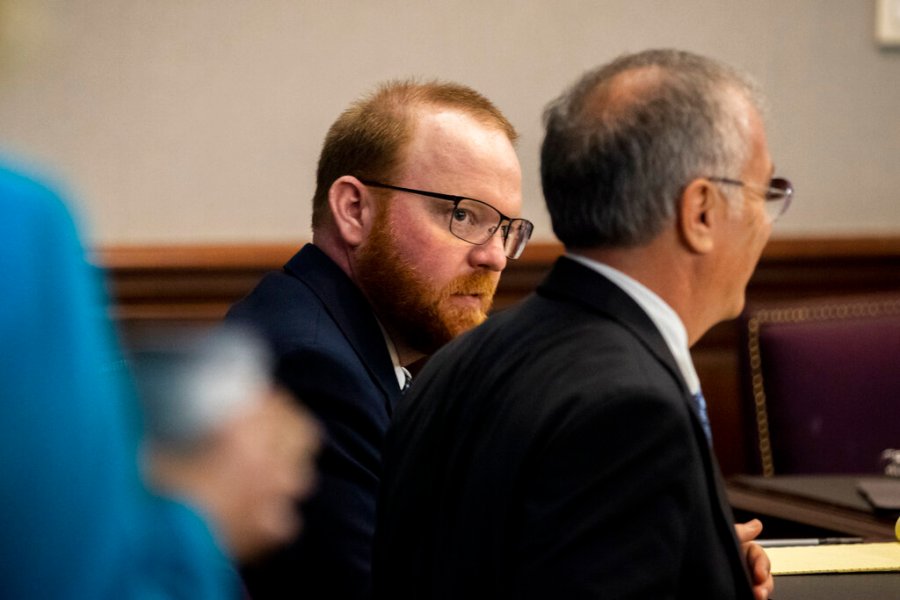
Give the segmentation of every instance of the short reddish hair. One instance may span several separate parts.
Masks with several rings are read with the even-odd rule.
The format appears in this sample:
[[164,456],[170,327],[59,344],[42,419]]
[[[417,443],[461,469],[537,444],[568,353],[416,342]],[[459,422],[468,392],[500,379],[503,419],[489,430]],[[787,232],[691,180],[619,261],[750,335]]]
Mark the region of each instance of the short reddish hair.
[[487,125],[500,130],[514,143],[518,136],[513,126],[493,103],[475,90],[460,84],[436,81],[421,83],[411,80],[386,82],[372,93],[351,104],[331,126],[326,136],[318,163],[316,191],[313,200],[312,227],[316,228],[330,220],[328,193],[333,182],[344,174],[363,178],[390,181],[403,164],[403,152],[414,135],[416,110],[429,107],[455,108]]

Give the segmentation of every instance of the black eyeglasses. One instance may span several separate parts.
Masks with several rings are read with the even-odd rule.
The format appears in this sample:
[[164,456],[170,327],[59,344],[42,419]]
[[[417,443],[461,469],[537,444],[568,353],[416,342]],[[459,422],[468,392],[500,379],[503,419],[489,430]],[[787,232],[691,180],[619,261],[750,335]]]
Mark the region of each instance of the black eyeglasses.
[[507,258],[516,259],[520,257],[533,231],[533,224],[525,219],[508,217],[486,202],[466,197],[407,188],[364,179],[359,180],[367,186],[393,190],[453,202],[454,204],[449,223],[449,231],[459,239],[475,245],[481,245],[489,241],[499,229],[504,243],[504,251]]
[[742,181],[734,179],[719,177],[707,177],[710,181],[743,187],[760,195],[766,200],[766,211],[771,221],[774,222],[785,213],[790,205],[793,194],[793,186],[789,180],[782,178],[772,178],[767,189],[747,185]]

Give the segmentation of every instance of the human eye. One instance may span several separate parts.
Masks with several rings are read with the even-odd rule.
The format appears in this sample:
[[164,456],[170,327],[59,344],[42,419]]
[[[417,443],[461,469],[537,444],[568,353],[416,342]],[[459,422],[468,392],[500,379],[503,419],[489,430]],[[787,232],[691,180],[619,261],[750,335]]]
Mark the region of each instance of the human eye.
[[452,215],[452,220],[456,223],[468,226],[473,226],[477,224],[478,220],[478,216],[475,211],[463,206],[458,206],[454,208]]
[[488,205],[477,200],[463,199],[454,207],[451,220],[451,232],[463,239],[479,244],[489,239],[500,225],[500,219],[497,212]]

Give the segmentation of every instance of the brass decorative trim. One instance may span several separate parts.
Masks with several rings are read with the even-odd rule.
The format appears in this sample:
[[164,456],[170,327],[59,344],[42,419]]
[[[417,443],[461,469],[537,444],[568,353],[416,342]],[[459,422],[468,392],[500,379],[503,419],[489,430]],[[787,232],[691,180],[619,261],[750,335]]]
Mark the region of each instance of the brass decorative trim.
[[770,434],[767,404],[760,346],[760,335],[762,326],[768,324],[798,323],[812,321],[831,321],[858,318],[869,318],[900,315],[900,298],[885,298],[883,299],[849,299],[819,304],[768,309],[760,309],[753,312],[747,321],[748,335],[748,351],[753,399],[757,432],[757,443],[763,475],[767,477],[773,476],[775,472]]

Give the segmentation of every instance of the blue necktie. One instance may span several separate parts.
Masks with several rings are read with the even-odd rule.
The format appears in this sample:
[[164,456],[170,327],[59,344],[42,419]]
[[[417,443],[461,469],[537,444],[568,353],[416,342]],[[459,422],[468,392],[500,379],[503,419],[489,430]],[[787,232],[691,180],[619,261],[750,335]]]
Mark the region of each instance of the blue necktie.
[[710,444],[711,444],[712,437],[711,428],[708,415],[706,401],[703,395],[702,390],[698,390],[698,392],[692,396],[697,406],[697,410],[700,421],[705,434]]

